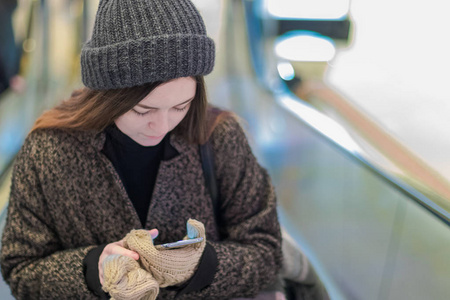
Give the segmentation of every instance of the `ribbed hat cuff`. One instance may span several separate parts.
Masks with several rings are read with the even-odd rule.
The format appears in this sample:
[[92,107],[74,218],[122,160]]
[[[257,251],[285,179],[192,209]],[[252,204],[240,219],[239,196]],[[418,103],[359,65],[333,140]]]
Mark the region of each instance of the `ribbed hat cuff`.
[[101,47],[93,47],[88,43],[83,47],[81,55],[81,64],[82,80],[84,85],[92,89],[99,90],[123,88],[141,85],[149,82],[164,81],[176,78],[209,74],[214,66],[215,46],[212,39],[204,35],[190,35],[177,34],[152,37],[129,41]]

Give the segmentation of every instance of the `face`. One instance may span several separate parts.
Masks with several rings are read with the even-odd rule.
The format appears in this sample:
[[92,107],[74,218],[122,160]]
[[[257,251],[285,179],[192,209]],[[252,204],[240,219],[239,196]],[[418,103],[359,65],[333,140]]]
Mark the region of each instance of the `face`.
[[186,115],[189,109],[196,92],[196,81],[191,77],[184,77],[172,80],[162,84],[157,87],[132,109],[118,118],[115,122],[116,126],[125,134],[142,146],[154,146],[160,143],[167,133],[174,129],[183,119]]

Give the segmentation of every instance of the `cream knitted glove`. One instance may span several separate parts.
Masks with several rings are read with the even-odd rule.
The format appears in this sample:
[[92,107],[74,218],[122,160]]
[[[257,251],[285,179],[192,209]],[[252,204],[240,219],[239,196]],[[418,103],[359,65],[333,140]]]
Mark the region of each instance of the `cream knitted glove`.
[[112,300],[125,300],[129,299],[144,300],[155,300],[159,292],[159,285],[152,275],[140,267],[139,263],[133,259],[129,257],[121,255],[111,255],[106,257],[103,263],[104,278],[103,289],[106,292],[110,294]]
[[181,248],[169,249],[156,249],[149,232],[145,230],[133,230],[125,237],[124,242],[125,247],[138,253],[140,257],[139,260],[143,269],[151,273],[158,283],[160,287],[174,286],[189,280],[196,270],[206,244],[205,228],[203,224],[197,220],[189,219],[187,223],[187,227],[188,235],[183,239],[203,237],[203,242],[185,246]]

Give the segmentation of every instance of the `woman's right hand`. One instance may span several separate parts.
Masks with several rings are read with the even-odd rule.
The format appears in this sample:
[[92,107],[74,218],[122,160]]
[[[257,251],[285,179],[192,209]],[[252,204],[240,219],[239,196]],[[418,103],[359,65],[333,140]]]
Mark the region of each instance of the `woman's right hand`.
[[[99,274],[100,283],[103,285],[103,262],[107,256],[115,254],[119,255],[123,255],[131,258],[135,260],[139,260],[139,254],[136,252],[125,248],[124,245],[124,240],[119,240],[121,241],[114,242],[109,244],[105,246],[101,255],[100,255],[98,264]],[[153,240],[156,238],[158,234],[158,230],[157,229],[153,229],[149,231]]]

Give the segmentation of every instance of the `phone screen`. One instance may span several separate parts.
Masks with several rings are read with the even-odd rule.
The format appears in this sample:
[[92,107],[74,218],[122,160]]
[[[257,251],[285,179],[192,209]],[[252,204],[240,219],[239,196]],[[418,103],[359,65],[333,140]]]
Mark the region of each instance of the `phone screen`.
[[201,238],[198,238],[182,240],[170,243],[167,243],[159,245],[155,245],[155,248],[158,249],[168,249],[179,248],[188,245],[198,243],[202,241],[203,241],[203,237],[199,237]]

